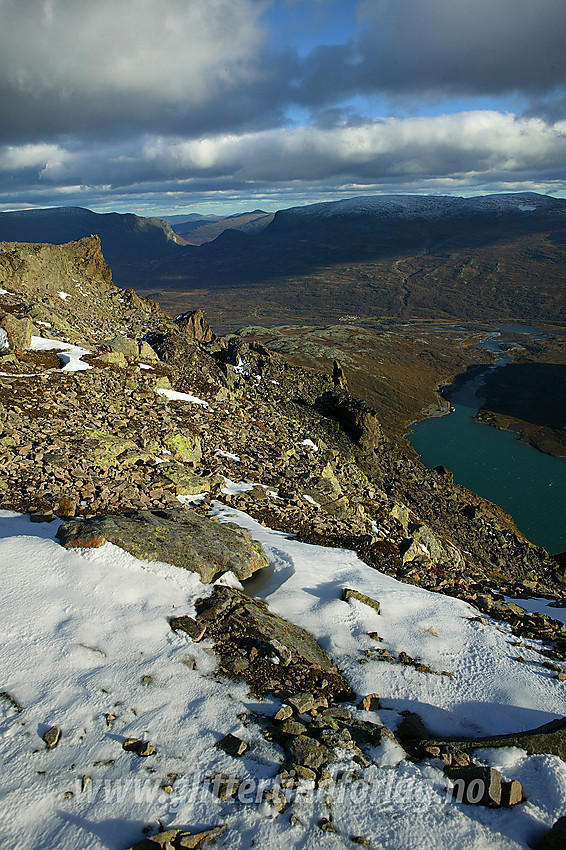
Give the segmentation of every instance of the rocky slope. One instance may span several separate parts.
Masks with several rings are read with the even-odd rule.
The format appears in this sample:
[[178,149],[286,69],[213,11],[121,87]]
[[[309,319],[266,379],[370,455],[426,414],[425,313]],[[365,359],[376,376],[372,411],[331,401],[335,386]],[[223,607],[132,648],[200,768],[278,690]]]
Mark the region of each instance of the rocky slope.
[[[108,540],[140,557],[163,560],[197,572],[208,582],[230,569],[244,579],[265,567],[265,556],[248,534],[225,531],[210,517],[212,499],[223,490],[222,503],[244,511],[265,526],[296,535],[299,541],[354,550],[367,566],[408,583],[468,601],[487,616],[508,622],[519,640],[542,639],[548,664],[558,677],[565,677],[561,663],[566,657],[566,628],[543,614],[530,614],[502,597],[531,593],[557,599],[564,592],[565,568],[524,538],[503,511],[454,483],[449,469],[426,469],[385,436],[374,410],[348,393],[338,363],[331,375],[290,364],[280,354],[237,336],[216,339],[200,312],[185,314],[173,322],[154,302],[115,287],[95,236],[62,246],[0,243],[0,442],[4,459],[0,488],[0,508],[28,512],[35,522],[64,518],[57,537],[66,547],[97,547]],[[274,694],[285,703],[274,722],[266,720],[265,736],[283,746],[286,767],[313,781],[323,781],[335,747],[349,747],[363,766],[367,759],[360,747],[391,734],[388,728],[356,720],[342,703],[352,697],[349,684],[312,638],[240,590],[224,587],[197,605],[197,616],[175,616],[170,625],[198,643],[207,632],[220,658],[220,669],[228,678],[245,679],[255,695]],[[434,670],[403,651],[396,660],[379,646],[369,654],[439,677],[448,671]],[[429,745],[453,767],[468,767],[469,756],[437,741]],[[398,734],[413,741],[415,753],[427,735],[414,719]],[[352,588],[342,593],[379,612],[379,602]],[[242,755],[238,738],[222,743],[227,753]],[[248,482],[245,487],[229,487],[236,481]]]
[[[337,377],[295,366],[260,344],[233,336],[215,340],[202,319],[173,321],[153,302],[114,287],[96,236],[62,246],[3,244],[0,253],[0,309],[9,344],[2,353],[0,411],[5,467],[0,485],[1,507],[28,511],[90,516],[134,509],[159,509],[178,504],[176,497],[188,492],[217,492],[224,476],[256,482],[255,490],[234,497],[237,504],[274,526],[298,532],[303,539],[352,547],[374,566],[410,581],[472,599],[497,587],[557,594],[564,580],[562,570],[543,550],[527,542],[502,510],[455,484],[448,469],[430,470],[405,455],[403,448],[384,437],[373,409],[348,394]],[[66,371],[54,350],[29,341],[38,338],[83,346],[85,371]],[[201,403],[186,405],[176,402],[170,390],[191,394]],[[219,448],[227,434],[237,459],[220,454]]]

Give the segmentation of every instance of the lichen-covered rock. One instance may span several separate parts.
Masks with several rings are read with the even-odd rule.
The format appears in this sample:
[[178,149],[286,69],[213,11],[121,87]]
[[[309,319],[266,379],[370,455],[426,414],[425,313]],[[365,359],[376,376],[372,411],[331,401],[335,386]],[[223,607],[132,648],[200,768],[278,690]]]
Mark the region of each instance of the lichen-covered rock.
[[202,457],[202,450],[200,441],[197,436],[190,436],[179,433],[173,433],[165,436],[163,440],[164,444],[173,456],[184,462],[193,462],[200,461]]
[[95,365],[99,366],[102,365],[114,365],[123,368],[127,368],[127,359],[123,352],[112,350],[99,355],[95,359]]
[[0,321],[0,327],[5,330],[9,347],[15,353],[26,351],[29,347],[31,343],[32,329],[32,322],[28,317],[18,318],[9,314],[2,317]]
[[149,511],[135,511],[66,522],[58,529],[57,536],[65,548],[94,548],[110,542],[125,549],[138,558],[155,561],[163,561],[199,573],[204,582],[213,581],[217,576],[230,570],[240,579],[247,579],[255,572],[268,564],[268,560],[261,544],[253,541],[249,531],[230,524],[221,524],[185,508],[172,508],[167,510]]
[[194,833],[177,829],[163,830],[153,836],[145,838],[128,849],[129,850],[169,850],[194,850],[197,848],[213,842],[227,829],[226,824],[196,833]]
[[139,348],[137,340],[121,335],[116,335],[109,339],[102,341],[101,345],[108,347],[110,352],[121,353],[125,358],[132,359],[137,359],[139,355]]

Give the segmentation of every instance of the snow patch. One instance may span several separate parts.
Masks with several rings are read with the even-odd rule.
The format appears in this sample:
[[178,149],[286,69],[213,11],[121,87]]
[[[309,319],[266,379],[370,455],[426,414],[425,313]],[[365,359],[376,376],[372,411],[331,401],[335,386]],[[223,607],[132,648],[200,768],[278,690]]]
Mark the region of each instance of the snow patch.
[[[60,360],[64,364],[61,371],[66,371],[71,372],[88,370],[94,367],[82,361],[82,357],[92,352],[78,346],[57,340],[47,339],[41,337],[31,336],[30,350],[39,351],[55,350]],[[61,348],[61,352],[56,350]]]
[[207,408],[210,405],[205,401],[195,396],[186,393],[180,392],[170,389],[158,388],[155,392],[166,397],[170,400],[174,400],[187,401]]

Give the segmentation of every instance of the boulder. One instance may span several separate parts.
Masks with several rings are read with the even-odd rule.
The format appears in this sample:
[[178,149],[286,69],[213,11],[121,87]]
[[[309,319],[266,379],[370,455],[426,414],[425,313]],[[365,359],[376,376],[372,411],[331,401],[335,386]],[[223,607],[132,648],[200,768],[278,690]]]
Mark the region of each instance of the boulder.
[[9,347],[13,352],[17,353],[25,351],[30,348],[33,325],[29,317],[17,318],[9,314],[4,316],[0,321],[0,327],[6,332],[6,339]]
[[314,408],[320,413],[337,422],[340,428],[352,441],[366,451],[377,449],[381,441],[381,427],[375,411],[363,401],[351,396],[343,390],[336,389],[324,393],[315,400]]
[[217,743],[217,747],[222,750],[227,754],[233,757],[239,757],[246,753],[250,746],[244,741],[238,737],[230,733]]
[[[197,622],[206,624],[206,636],[214,640],[215,650],[221,657],[220,669],[230,676],[241,675],[248,683],[253,694],[275,693],[291,702],[294,695],[302,700],[308,694],[308,705],[320,704],[321,697],[330,700],[351,699],[353,695],[347,682],[316,640],[309,632],[271,612],[265,603],[238,590],[224,586],[216,586],[212,595],[196,601]],[[289,664],[284,663],[287,657],[291,659]],[[245,660],[246,664],[234,664]]]
[[100,345],[107,347],[110,351],[122,354],[125,358],[132,359],[137,359],[139,355],[139,348],[137,340],[121,335],[116,335],[110,339],[102,341]]
[[260,543],[253,541],[250,532],[229,523],[221,524],[183,507],[152,511],[131,511],[123,514],[103,515],[83,520],[73,520],[62,524],[56,534],[60,542],[65,548],[96,548],[108,541],[125,549],[138,558],[153,561],[163,561],[200,574],[203,581],[210,582],[226,571],[231,571],[240,579],[246,579],[259,569],[268,565],[268,559]]

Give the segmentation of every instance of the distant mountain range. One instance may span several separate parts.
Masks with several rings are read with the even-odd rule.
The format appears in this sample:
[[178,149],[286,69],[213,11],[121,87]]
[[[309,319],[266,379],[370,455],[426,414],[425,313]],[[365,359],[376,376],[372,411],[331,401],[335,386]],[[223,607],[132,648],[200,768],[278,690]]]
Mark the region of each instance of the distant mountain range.
[[62,242],[93,233],[100,234],[104,253],[119,285],[133,286],[157,298],[168,310],[179,312],[194,304],[203,308],[222,331],[244,324],[337,320],[345,316],[486,321],[498,320],[566,325],[566,201],[529,192],[469,198],[400,195],[363,197],[281,210],[273,216],[260,210],[220,219],[190,215],[169,221],[116,214],[98,214],[79,208],[0,213],[0,240]]

